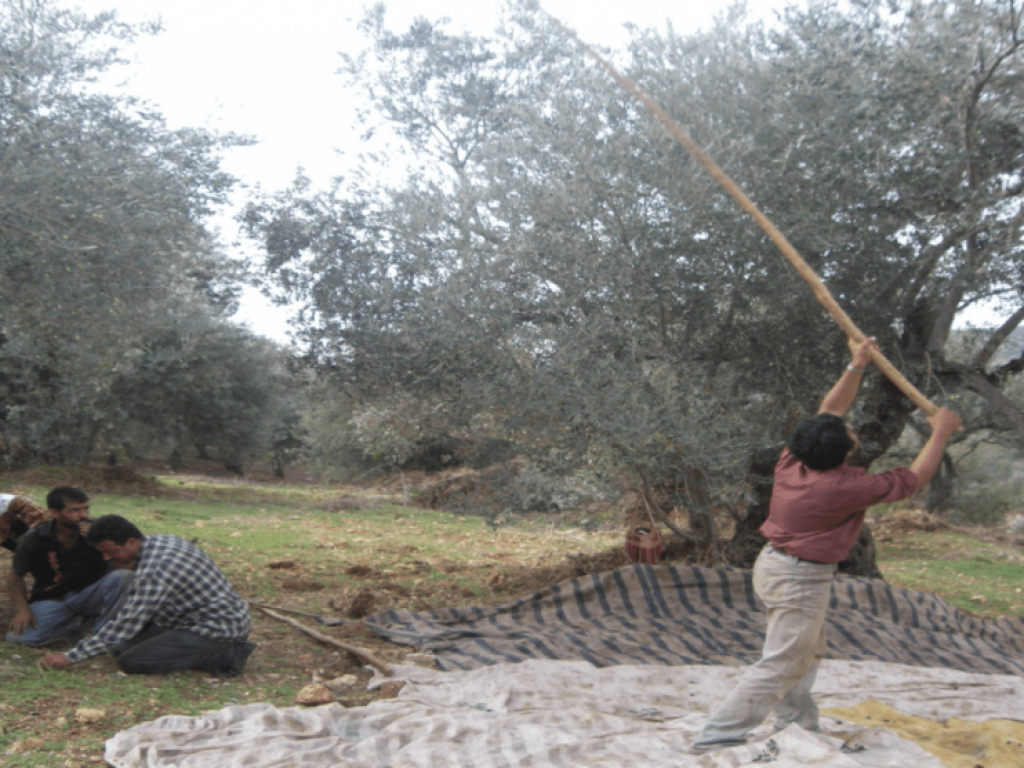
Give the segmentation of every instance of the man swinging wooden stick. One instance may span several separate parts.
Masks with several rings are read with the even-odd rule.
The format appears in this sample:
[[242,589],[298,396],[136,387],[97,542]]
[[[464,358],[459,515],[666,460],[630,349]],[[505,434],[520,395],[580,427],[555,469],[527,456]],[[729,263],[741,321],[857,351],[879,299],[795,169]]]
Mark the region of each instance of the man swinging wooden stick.
[[794,723],[813,732],[818,730],[818,710],[810,694],[817,670],[827,651],[825,621],[836,564],[846,558],[859,533],[868,506],[905,499],[933,478],[950,436],[960,428],[961,419],[943,407],[927,418],[933,432],[909,468],[900,467],[875,476],[846,462],[859,448],[859,439],[842,420],[855,399],[865,371],[877,349],[872,338],[850,344],[853,360],[823,400],[817,415],[801,422],[792,434],[775,467],[769,515],[759,532],[769,540],[753,566],[754,589],[767,608],[767,631],[761,659],[751,667],[702,730],[695,747],[698,752],[744,744],[748,733],[775,710],[775,727],[780,730]]
[[[769,515],[759,531],[769,540],[756,561],[753,574],[754,586],[767,608],[767,631],[761,659],[749,669],[736,687],[705,725],[694,746],[697,753],[742,744],[751,730],[761,724],[774,708],[777,730],[794,724],[812,731],[819,730],[817,708],[810,694],[818,667],[826,652],[825,618],[837,563],[845,559],[860,530],[868,506],[905,499],[934,477],[949,438],[962,426],[958,415],[931,403],[883,357],[873,339],[866,338],[834,300],[823,284],[776,227],[663,109],[553,17],[547,16],[593,57],[663,125],[757,222],[811,287],[817,297],[848,336],[853,360],[823,400],[816,416],[799,423],[776,465]],[[927,415],[933,433],[910,466],[875,475],[846,463],[860,446],[856,434],[842,421],[858,393],[862,376],[872,362]]]

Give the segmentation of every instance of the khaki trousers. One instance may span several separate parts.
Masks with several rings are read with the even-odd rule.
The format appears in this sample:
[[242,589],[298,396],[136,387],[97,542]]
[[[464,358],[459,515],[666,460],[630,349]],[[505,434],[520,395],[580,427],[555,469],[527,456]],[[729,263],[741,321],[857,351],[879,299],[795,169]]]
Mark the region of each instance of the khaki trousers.
[[710,749],[744,743],[749,731],[761,724],[774,708],[776,715],[776,726],[779,730],[794,722],[808,730],[818,730],[818,710],[810,694],[818,668],[827,651],[825,620],[836,566],[832,564],[815,564],[790,556],[767,545],[757,559],[753,573],[754,589],[765,604],[767,612],[767,631],[761,659],[749,668],[742,679],[704,727],[696,743],[697,748]]

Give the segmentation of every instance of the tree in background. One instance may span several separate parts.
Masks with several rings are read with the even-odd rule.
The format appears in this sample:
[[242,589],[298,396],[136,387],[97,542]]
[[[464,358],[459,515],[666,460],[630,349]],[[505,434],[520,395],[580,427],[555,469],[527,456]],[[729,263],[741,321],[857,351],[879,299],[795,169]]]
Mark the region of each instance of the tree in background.
[[[691,529],[678,531],[719,552],[709,503],[734,502],[743,487],[747,508],[725,553],[738,565],[753,559],[780,442],[799,415],[812,411],[847,359],[843,337],[762,233],[660,128],[525,2],[510,8],[512,21],[492,38],[447,35],[442,25],[419,20],[403,35],[388,32],[379,8],[364,20],[373,51],[346,70],[374,101],[367,132],[391,132],[393,147],[327,193],[301,186],[249,206],[243,220],[264,247],[269,278],[306,306],[303,330],[311,362],[328,372],[354,414],[372,412],[377,430],[406,444],[433,435],[512,439],[551,473],[587,470],[610,480],[624,474],[668,509],[689,509]],[[729,11],[712,30],[687,37],[636,32],[625,72],[663,104],[785,232],[856,321],[925,393],[973,416],[968,429],[987,428],[1018,444],[1024,432],[1021,412],[1001,389],[1024,362],[988,367],[1001,338],[1024,318],[1020,293],[1021,162],[1018,9],[1010,2],[864,2],[845,7],[824,3],[787,11],[775,28],[744,24],[741,11]],[[911,417],[912,406],[887,381],[871,378],[854,419],[863,437],[865,464],[887,453]],[[1010,318],[966,363],[944,355],[957,312],[996,297]],[[874,573],[869,539],[849,571]],[[387,175],[401,159],[408,171],[389,184]]]
[[[121,46],[156,28],[124,26],[111,14],[88,17],[45,0],[6,0],[0,8],[0,465],[13,468],[40,462],[85,463],[98,443],[129,427],[125,416],[174,437],[186,433],[192,440],[242,451],[252,447],[255,401],[267,394],[252,392],[267,376],[246,384],[198,363],[196,349],[219,345],[220,365],[232,360],[238,371],[265,368],[270,353],[251,335],[229,329],[221,319],[235,310],[238,267],[225,258],[206,223],[236,181],[220,169],[220,152],[248,140],[194,129],[170,130],[151,106],[128,97],[104,94],[96,80],[120,61]],[[151,398],[154,372],[168,373],[173,354],[192,354],[188,365],[173,368],[178,392],[158,404]]]
[[[1020,409],[1006,396],[1003,384],[1022,365],[1019,359],[992,365],[993,354],[1021,319],[1021,146],[1018,129],[1022,94],[1019,87],[1020,11],[1013,3],[867,3],[840,12],[824,3],[786,16],[784,25],[762,37],[770,55],[756,65],[736,65],[737,56],[725,52],[705,59],[720,78],[737,76],[743,98],[740,113],[730,120],[728,105],[709,98],[703,109],[728,121],[734,156],[732,166],[744,186],[809,259],[861,326],[881,339],[890,356],[924,391],[970,416],[969,431],[999,431],[1004,442],[1019,447],[1023,435]],[[867,462],[887,452],[908,418],[908,403],[884,385],[873,393],[862,416]],[[1008,322],[987,335],[968,359],[948,354],[956,313],[995,298]],[[740,317],[737,328],[745,337],[767,332],[780,344],[793,330],[757,315]],[[664,84],[677,111],[701,102],[693,88]],[[944,471],[933,486],[928,505],[941,509],[949,504],[950,478]],[[665,82],[663,58],[649,58],[649,75]],[[768,295],[770,287],[751,285],[748,293]],[[795,336],[806,344],[807,332]]]
[[[273,343],[225,321],[188,313],[144,340],[111,386],[112,400],[122,409],[115,425],[115,434],[126,440],[134,434],[141,434],[151,444],[156,436],[177,463],[190,448],[202,459],[220,459],[227,468],[241,475],[243,461],[276,457],[281,473],[288,460],[285,451],[297,437],[298,410],[289,394],[292,383],[286,355]],[[115,435],[105,435],[107,442],[117,446]]]

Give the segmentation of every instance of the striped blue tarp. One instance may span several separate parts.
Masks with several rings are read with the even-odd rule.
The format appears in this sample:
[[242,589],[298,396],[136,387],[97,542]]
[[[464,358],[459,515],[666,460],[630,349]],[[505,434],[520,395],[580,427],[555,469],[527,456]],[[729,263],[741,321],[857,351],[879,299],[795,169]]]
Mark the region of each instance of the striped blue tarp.
[[[389,641],[433,651],[442,669],[463,669],[535,659],[585,660],[598,667],[627,664],[680,665],[747,665],[759,659],[766,618],[754,592],[749,571],[662,564],[654,566],[635,565],[565,581],[508,604],[422,612],[389,611],[366,618],[364,624]],[[987,673],[1024,675],[1024,618],[985,620],[970,617],[934,595],[897,588],[882,581],[840,577],[834,582],[828,619],[829,659],[886,662]]]

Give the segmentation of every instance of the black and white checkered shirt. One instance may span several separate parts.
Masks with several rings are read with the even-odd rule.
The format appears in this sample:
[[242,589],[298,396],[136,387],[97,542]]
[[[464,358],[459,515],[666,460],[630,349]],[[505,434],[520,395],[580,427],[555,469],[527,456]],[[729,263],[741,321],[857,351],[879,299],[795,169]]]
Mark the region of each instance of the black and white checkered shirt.
[[144,537],[138,550],[134,578],[129,586],[125,603],[119,612],[94,635],[85,638],[66,654],[68,659],[76,663],[116,648],[139,633],[150,622],[169,629],[184,629],[208,638],[221,640],[244,639],[250,630],[247,602],[232,589],[226,578],[209,556],[198,547],[183,538],[172,535],[155,534]]

